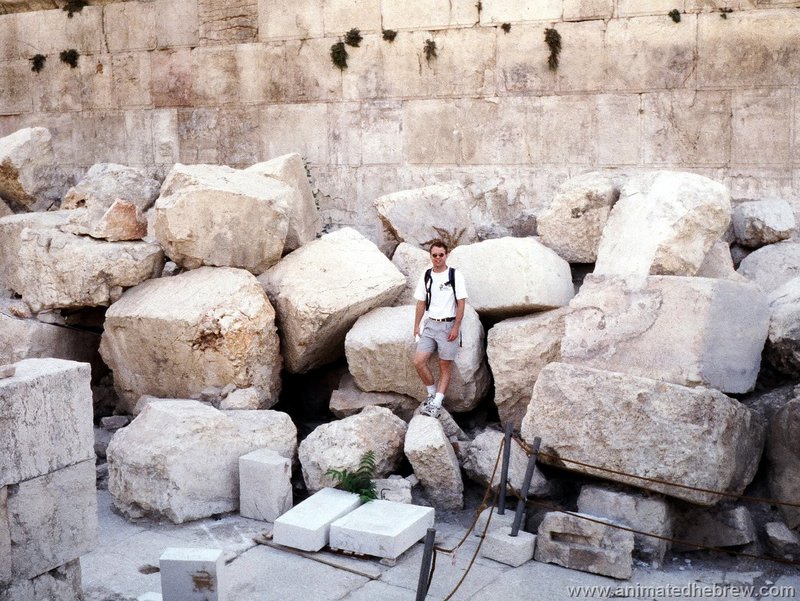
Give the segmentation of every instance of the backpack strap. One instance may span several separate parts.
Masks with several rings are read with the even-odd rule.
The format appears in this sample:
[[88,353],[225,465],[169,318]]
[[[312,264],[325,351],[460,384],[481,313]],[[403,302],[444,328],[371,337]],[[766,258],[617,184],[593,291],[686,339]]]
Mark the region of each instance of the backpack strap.
[[431,299],[432,275],[431,277],[432,268],[430,268],[425,271],[424,278],[424,282],[426,294],[425,307],[427,312],[429,310]]
[[450,267],[448,276],[450,285],[454,296],[454,300],[456,304],[456,308],[458,305],[458,300],[456,296],[455,273],[455,268]]

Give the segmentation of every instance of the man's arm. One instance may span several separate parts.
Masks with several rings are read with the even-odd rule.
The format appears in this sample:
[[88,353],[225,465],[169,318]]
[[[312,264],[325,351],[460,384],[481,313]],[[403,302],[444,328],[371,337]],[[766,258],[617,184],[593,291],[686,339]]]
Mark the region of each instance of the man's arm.
[[413,334],[416,338],[420,333],[420,323],[422,318],[425,311],[425,301],[417,301],[415,313],[414,330]]
[[448,340],[451,341],[455,340],[458,336],[465,309],[465,299],[457,299],[457,306],[455,319],[454,324],[448,336]]

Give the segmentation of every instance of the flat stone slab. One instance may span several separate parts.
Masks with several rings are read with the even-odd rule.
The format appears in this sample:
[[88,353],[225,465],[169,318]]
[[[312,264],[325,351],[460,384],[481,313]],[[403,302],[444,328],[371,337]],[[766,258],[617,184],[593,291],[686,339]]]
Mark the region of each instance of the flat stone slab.
[[354,510],[361,504],[358,495],[333,488],[323,488],[276,519],[273,528],[273,541],[278,544],[306,551],[318,551],[328,544],[330,528],[332,523]]
[[533,558],[536,541],[536,535],[520,530],[516,536],[511,536],[511,527],[504,527],[490,531],[486,536],[481,551],[481,556],[513,567],[517,567]]
[[159,560],[163,601],[225,601],[227,597],[224,579],[224,553],[222,549],[199,548],[167,548],[161,556]]
[[433,508],[381,500],[375,500],[365,504],[332,523],[330,527],[330,544],[331,548],[384,558],[395,559],[426,535],[427,529],[433,526],[435,513]]

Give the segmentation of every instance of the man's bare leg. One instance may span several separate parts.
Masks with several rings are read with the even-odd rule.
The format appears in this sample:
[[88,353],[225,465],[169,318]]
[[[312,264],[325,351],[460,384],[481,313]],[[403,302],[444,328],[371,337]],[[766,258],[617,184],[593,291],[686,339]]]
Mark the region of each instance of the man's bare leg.
[[428,361],[432,353],[420,351],[416,351],[413,358],[413,363],[418,374],[422,382],[426,387],[434,385],[434,377],[428,365]]

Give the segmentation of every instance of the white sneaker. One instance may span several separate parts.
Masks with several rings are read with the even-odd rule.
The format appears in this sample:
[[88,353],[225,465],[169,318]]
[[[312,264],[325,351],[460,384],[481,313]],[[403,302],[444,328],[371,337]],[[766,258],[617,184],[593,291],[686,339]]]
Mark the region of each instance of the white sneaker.
[[440,411],[440,407],[436,405],[431,401],[426,401],[421,408],[420,413],[434,418],[438,418]]

